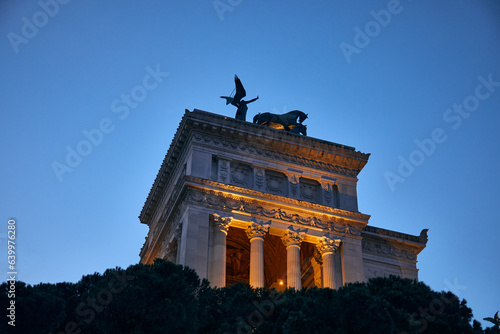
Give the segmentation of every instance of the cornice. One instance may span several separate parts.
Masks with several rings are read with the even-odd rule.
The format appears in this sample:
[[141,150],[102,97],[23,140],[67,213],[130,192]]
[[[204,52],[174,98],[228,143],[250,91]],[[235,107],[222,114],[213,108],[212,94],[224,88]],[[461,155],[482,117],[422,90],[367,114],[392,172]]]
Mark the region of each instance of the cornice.
[[412,243],[426,245],[428,238],[427,233],[427,229],[422,230],[421,234],[419,236],[402,233],[373,226],[367,226],[363,228],[363,233],[388,239],[394,239],[407,241]]

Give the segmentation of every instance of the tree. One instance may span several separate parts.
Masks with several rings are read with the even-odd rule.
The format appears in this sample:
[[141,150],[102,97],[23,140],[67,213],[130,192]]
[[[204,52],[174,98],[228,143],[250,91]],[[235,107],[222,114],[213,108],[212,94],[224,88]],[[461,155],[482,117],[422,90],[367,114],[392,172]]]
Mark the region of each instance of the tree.
[[[32,286],[21,282],[16,282],[16,333],[209,333],[214,334],[237,333],[330,333],[335,334],[358,333],[472,333],[498,333],[498,328],[487,328],[484,332],[477,320],[471,325],[472,313],[465,300],[460,300],[450,292],[435,292],[423,283],[392,276],[388,278],[374,278],[365,283],[350,283],[336,290],[314,288],[297,291],[290,289],[283,292],[263,289],[253,289],[247,284],[237,284],[224,288],[211,288],[207,280],[200,280],[194,270],[162,260],[157,260],[151,265],[132,265],[126,269],[116,268],[85,276],[77,283],[40,284]],[[9,302],[7,282],[0,285],[0,301],[4,306]],[[12,329],[4,320],[0,333]]]

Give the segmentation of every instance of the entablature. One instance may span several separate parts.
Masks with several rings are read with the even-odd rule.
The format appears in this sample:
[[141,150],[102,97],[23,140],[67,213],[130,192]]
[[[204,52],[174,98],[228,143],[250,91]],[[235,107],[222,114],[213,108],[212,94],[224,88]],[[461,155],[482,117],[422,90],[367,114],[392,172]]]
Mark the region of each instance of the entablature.
[[[263,219],[274,220],[299,227],[303,227],[336,234],[348,235],[354,237],[360,237],[362,228],[368,223],[368,216],[363,214],[345,211],[309,203],[294,203],[294,200],[274,195],[264,196],[260,193],[240,188],[212,188],[205,185],[201,188],[197,183],[187,184],[186,200],[188,204],[203,206],[219,211]],[[242,190],[240,193],[235,190]]]

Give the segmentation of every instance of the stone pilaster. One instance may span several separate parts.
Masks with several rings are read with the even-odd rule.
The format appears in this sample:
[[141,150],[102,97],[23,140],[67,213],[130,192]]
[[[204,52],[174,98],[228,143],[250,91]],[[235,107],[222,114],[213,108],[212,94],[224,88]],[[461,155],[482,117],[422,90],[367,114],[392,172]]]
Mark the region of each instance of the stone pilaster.
[[288,229],[282,239],[287,251],[287,287],[292,288],[299,290],[301,289],[301,277],[300,254],[300,245],[304,237],[304,233],[299,233]]
[[287,174],[289,190],[288,188],[288,196],[291,198],[299,199],[300,197],[300,188],[299,183],[300,175],[292,174]]
[[349,283],[360,282],[365,281],[364,267],[363,260],[362,247],[361,240],[356,238],[345,238],[342,243],[341,252],[342,271],[343,279],[343,284]]
[[264,237],[267,233],[269,229],[270,224],[251,223],[251,225],[246,229],[246,233],[250,240],[250,271],[249,284],[254,288],[264,288]]
[[266,187],[265,182],[265,171],[263,168],[257,167],[253,169],[254,175],[254,188],[259,191],[265,191]]
[[334,255],[336,251],[340,245],[340,240],[332,239],[328,237],[323,237],[317,245],[316,245],[319,252],[322,256],[323,264],[323,287],[332,289],[336,288],[335,275]]
[[322,194],[322,204],[328,206],[338,208],[339,206],[338,197],[339,199],[339,192],[338,185],[334,182],[323,181],[321,182]]
[[332,190],[333,187],[331,183],[325,182],[324,181],[321,183],[322,193],[322,201],[323,205],[330,206],[332,206],[333,191]]
[[217,176],[218,182],[225,183],[230,183],[230,162],[227,160],[219,158],[218,161],[218,167]]

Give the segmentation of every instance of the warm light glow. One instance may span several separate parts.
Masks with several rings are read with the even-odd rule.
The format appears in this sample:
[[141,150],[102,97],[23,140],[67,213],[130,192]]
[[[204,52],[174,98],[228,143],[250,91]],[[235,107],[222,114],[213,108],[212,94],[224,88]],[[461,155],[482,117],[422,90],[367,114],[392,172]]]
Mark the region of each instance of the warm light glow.
[[279,285],[283,285],[284,284],[283,280],[280,280],[278,281]]

